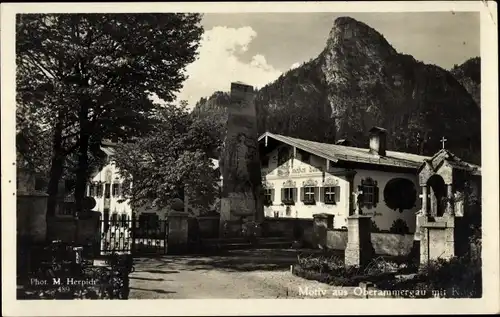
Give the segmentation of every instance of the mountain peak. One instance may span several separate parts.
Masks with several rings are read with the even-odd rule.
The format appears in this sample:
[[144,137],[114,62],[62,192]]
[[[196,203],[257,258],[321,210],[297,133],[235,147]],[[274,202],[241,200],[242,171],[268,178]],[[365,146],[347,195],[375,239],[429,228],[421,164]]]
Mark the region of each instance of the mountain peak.
[[326,51],[342,53],[345,51],[363,51],[367,54],[377,53],[380,58],[384,59],[392,55],[397,54],[396,50],[389,44],[382,34],[364,23],[350,17],[338,17],[334,22],[327,41]]
[[[387,129],[388,149],[431,156],[442,147],[438,141],[444,134],[448,139],[451,150],[462,158],[475,162],[480,162],[480,110],[462,84],[456,80],[444,69],[417,61],[410,55],[400,54],[388,43],[384,36],[366,24],[349,17],[340,17],[334,21],[325,48],[318,57],[282,75],[275,81],[256,91],[256,102],[259,133],[268,131],[293,137],[328,143],[332,143],[341,138],[347,138],[360,145],[367,144],[369,131],[374,125]],[[217,110],[213,107],[207,107],[213,103],[220,106],[217,115],[224,120],[224,104],[230,104],[230,98],[215,95],[198,107],[208,112]],[[481,64],[474,61],[462,67],[456,66],[456,74],[472,74],[464,77],[479,77],[473,66]],[[438,118],[447,117],[446,125]],[[468,129],[462,129],[466,124]]]

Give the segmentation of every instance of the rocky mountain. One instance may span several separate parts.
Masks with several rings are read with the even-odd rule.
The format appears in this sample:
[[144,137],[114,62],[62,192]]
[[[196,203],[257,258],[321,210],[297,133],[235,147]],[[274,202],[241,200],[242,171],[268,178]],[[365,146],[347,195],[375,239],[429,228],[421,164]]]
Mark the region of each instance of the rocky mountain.
[[473,98],[478,106],[481,106],[480,100],[481,101],[480,95],[481,91],[481,62],[480,57],[475,57],[468,60],[460,65],[455,65],[451,70],[451,72],[456,79],[462,84]]
[[[414,59],[411,55],[398,53],[381,34],[365,24],[348,17],[343,17],[335,20],[324,50],[314,59],[285,73],[276,80],[257,91],[256,101],[260,134],[266,131],[322,142],[334,142],[339,139],[347,138],[357,146],[366,147],[368,143],[368,130],[375,125],[386,128],[388,132],[388,149],[428,155],[432,155],[441,148],[440,138],[447,137],[446,148],[463,158],[475,162],[480,162],[480,109],[469,92],[450,72],[435,65],[427,65]],[[230,102],[227,93],[217,92],[212,97],[200,99],[193,112],[225,121],[225,108]]]

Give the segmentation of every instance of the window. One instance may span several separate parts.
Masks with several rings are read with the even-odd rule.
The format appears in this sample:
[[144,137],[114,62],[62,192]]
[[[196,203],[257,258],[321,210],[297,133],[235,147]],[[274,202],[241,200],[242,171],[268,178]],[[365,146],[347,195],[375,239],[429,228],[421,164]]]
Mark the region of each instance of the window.
[[122,227],[126,228],[129,227],[128,224],[129,222],[126,214],[121,214],[121,223]]
[[376,207],[376,206],[378,202],[379,190],[378,192],[377,182],[370,178],[366,178],[368,179],[363,179],[360,186],[358,186],[358,190],[361,191],[360,203],[360,207],[365,207],[369,208]]
[[96,196],[98,197],[102,197],[103,195],[103,188],[102,183],[98,182],[100,183],[95,184],[96,188]]
[[103,215],[104,228],[103,228],[105,232],[108,231],[109,227],[109,208],[104,208]]
[[120,193],[119,189],[120,185],[119,183],[113,183],[112,190],[112,196],[115,197],[116,197],[120,196]]
[[291,210],[290,206],[287,206],[286,209],[286,216],[291,216]]
[[111,217],[111,225],[114,226],[118,225],[118,214],[115,212],[114,212]]
[[295,203],[297,192],[297,188],[283,188],[282,191],[282,203],[286,205],[292,205]]
[[264,204],[265,206],[269,206],[273,204],[274,198],[274,189],[265,189],[264,192]]
[[325,204],[336,204],[337,201],[339,201],[339,195],[340,187],[336,186],[330,186],[322,188],[323,192],[323,200]]
[[108,199],[110,198],[110,193],[111,185],[112,184],[108,183],[106,184],[105,185],[105,198],[109,198]]
[[274,216],[275,218],[279,218],[279,211],[274,211]]
[[301,199],[304,204],[315,204],[317,195],[318,187],[310,186],[306,186],[301,188]]

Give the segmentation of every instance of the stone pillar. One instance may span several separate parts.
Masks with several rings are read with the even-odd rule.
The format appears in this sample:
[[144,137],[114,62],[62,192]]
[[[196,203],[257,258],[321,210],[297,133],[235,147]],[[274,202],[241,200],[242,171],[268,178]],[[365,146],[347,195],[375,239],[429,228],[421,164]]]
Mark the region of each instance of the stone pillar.
[[421,194],[422,202],[422,208],[421,206],[423,216],[428,216],[428,204],[427,206],[428,198],[428,189],[426,185],[424,185],[421,187],[422,191],[422,196]]
[[327,242],[327,233],[328,229],[333,230],[334,215],[330,214],[320,213],[322,214],[313,214],[313,247],[322,249],[326,248]]
[[363,266],[369,263],[375,253],[371,241],[371,232],[370,228],[371,222],[371,217],[369,216],[357,214],[347,217],[348,237],[347,245],[345,251],[345,266]]
[[181,254],[187,252],[188,248],[188,214],[184,212],[180,211],[170,211],[168,215],[167,250],[167,254]]
[[454,216],[454,207],[453,200],[454,196],[453,193],[452,184],[448,184],[446,185],[447,189],[447,198],[446,209],[446,213],[451,216]]
[[455,254],[455,218],[446,213],[443,217],[436,221],[431,221],[426,217],[423,218],[422,231],[420,246],[420,262],[422,266],[429,261],[436,260],[439,258],[448,259],[452,258]]
[[220,224],[223,229],[225,221],[232,221],[244,218],[248,221],[254,221],[261,222],[264,218],[263,198],[261,194],[262,189],[260,159],[259,154],[256,109],[254,101],[255,95],[252,87],[241,83],[231,83],[231,104],[228,108],[228,117],[226,133],[220,164],[222,175],[221,219]]

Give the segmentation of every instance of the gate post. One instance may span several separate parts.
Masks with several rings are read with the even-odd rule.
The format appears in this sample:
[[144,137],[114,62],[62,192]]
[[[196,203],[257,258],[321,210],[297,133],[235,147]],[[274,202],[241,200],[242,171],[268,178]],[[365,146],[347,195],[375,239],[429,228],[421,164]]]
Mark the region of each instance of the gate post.
[[132,213],[131,220],[131,226],[130,235],[132,240],[131,244],[131,248],[130,252],[132,256],[133,255],[135,251],[136,230],[136,218],[134,213]]

